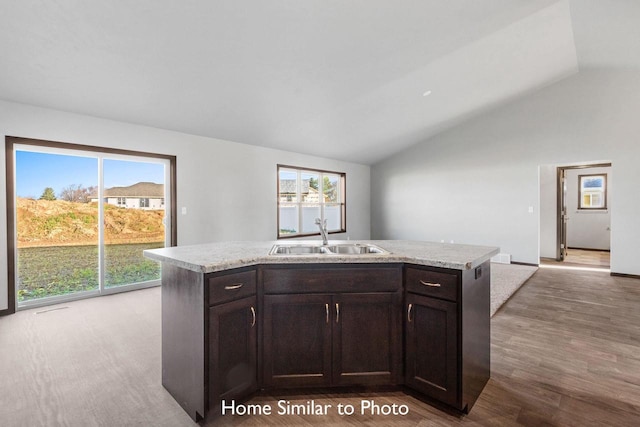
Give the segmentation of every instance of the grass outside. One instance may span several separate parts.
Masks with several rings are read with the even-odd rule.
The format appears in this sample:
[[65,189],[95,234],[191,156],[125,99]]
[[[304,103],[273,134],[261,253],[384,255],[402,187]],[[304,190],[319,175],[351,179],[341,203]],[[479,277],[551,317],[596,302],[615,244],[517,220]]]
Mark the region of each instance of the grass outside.
[[[57,246],[18,248],[18,301],[26,301],[40,298],[98,289],[98,245],[83,245],[81,246]],[[143,257],[142,250],[165,247],[163,242],[105,245],[105,287],[112,287],[158,279],[160,278],[160,264]]]

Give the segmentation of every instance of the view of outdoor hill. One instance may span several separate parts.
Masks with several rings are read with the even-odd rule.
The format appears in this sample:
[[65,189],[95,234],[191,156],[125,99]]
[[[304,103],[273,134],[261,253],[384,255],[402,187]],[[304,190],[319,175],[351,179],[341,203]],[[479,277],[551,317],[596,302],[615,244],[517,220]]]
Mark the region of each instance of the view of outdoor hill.
[[[37,200],[21,198],[17,198],[17,210],[18,248],[57,246],[96,245],[98,238],[98,203],[89,203],[71,202],[60,200]],[[105,243],[110,244],[130,244],[156,242],[164,242],[163,210],[153,210],[127,209],[111,205],[105,204]]]

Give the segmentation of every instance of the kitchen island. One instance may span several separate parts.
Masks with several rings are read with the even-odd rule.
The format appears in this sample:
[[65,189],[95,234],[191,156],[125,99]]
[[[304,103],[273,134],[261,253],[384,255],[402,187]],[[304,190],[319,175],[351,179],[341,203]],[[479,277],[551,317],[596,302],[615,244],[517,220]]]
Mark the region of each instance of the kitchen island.
[[222,402],[239,402],[261,389],[361,386],[367,387],[390,386],[404,387],[459,411],[469,412],[490,376],[490,257],[498,253],[498,248],[478,246],[412,241],[331,241],[332,245],[375,245],[385,250],[381,253],[288,253],[270,254],[273,245],[320,245],[319,241],[226,242],[147,250],[145,256],[162,262],[162,381],[164,386],[195,421],[220,414]]

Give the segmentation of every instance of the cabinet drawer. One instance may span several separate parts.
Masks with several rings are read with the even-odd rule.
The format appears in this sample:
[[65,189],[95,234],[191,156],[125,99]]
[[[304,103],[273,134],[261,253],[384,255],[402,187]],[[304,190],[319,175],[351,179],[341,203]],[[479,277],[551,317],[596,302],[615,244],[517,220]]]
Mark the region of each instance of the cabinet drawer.
[[270,294],[301,293],[354,292],[395,292],[401,288],[402,275],[400,266],[387,267],[367,266],[361,267],[293,268],[271,268],[263,270],[264,292]]
[[256,270],[251,270],[242,272],[220,275],[216,275],[208,278],[209,296],[209,305],[217,304],[256,294]]
[[420,269],[419,268],[407,267],[405,280],[406,280],[405,288],[408,292],[445,299],[452,301],[457,301],[458,295],[458,274],[439,271]]

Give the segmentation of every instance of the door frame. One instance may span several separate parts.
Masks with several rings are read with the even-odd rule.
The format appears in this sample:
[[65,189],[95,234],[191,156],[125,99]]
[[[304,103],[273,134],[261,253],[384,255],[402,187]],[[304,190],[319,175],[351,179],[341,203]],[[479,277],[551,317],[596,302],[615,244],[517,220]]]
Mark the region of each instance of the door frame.
[[566,240],[567,230],[566,222],[567,216],[566,211],[565,174],[566,170],[575,169],[583,169],[601,167],[612,167],[612,162],[602,162],[600,163],[585,164],[565,166],[559,166],[556,168],[557,174],[556,197],[557,201],[556,206],[556,222],[557,226],[556,239],[556,261],[564,261],[566,254],[567,244]]
[[[44,140],[10,136],[5,136],[6,189],[7,247],[7,257],[8,279],[7,285],[8,295],[8,308],[0,311],[0,316],[15,313],[17,305],[16,296],[16,232],[15,225],[16,221],[15,200],[15,145],[21,145],[48,148],[56,148],[64,150],[92,152],[98,153],[161,159],[169,161],[169,223],[171,228],[169,246],[177,246],[176,160],[176,156],[113,148]],[[96,296],[92,291],[86,297]]]

